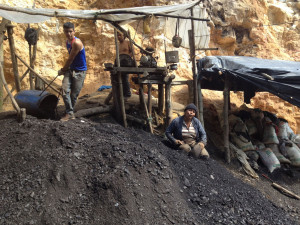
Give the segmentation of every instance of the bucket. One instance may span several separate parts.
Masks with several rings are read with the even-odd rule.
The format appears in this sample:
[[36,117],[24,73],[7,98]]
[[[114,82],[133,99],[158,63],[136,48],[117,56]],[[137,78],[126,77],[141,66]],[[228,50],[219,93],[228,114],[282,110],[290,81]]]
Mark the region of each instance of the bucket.
[[166,59],[166,63],[178,63],[179,61],[178,51],[166,51],[165,54]]
[[26,113],[29,115],[35,116],[39,118],[54,118],[55,114],[55,109],[58,103],[58,98],[54,95],[46,91],[34,90],[24,90],[26,91],[22,91],[15,95],[15,99],[18,104],[20,108],[26,108]]

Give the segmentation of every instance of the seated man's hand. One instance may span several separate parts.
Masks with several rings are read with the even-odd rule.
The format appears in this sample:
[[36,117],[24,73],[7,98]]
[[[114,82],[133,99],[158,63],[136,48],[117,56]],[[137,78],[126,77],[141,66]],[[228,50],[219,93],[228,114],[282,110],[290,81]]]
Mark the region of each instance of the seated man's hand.
[[204,149],[205,146],[204,143],[200,142],[197,144],[200,145],[201,149]]
[[175,143],[176,145],[180,145],[184,144],[184,142],[180,140],[176,140]]

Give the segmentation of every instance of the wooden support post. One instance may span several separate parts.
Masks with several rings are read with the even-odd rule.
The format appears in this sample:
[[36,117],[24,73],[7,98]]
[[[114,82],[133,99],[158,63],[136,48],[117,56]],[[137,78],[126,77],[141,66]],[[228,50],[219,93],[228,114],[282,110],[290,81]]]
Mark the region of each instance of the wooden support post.
[[168,126],[171,122],[172,113],[171,96],[171,87],[170,83],[166,83],[165,86],[165,102],[166,118],[166,126]]
[[[2,71],[0,73],[4,74],[3,68],[4,66],[3,49],[3,42],[1,42],[0,45],[0,59],[1,69]],[[3,97],[3,83],[1,78],[0,81],[0,112],[2,109],[4,100]],[[3,35],[5,34],[1,34],[0,32],[0,36]]]
[[[140,108],[142,109],[144,105],[144,95],[143,97],[144,93],[144,89],[143,85],[139,80],[139,94]],[[140,76],[139,74],[138,76]]]
[[6,90],[6,91],[9,95],[11,99],[12,103],[12,104],[14,108],[17,111],[18,117],[21,113],[20,109],[17,103],[9,89],[4,76],[2,65],[0,63],[0,78]]
[[[30,67],[32,67],[33,69],[32,55],[31,56],[32,52],[32,46],[33,45],[29,44],[29,53]],[[33,80],[33,76],[32,72],[30,72],[29,79],[30,86],[30,90],[33,90],[34,88]]]
[[[0,25],[0,63],[2,67],[1,66],[2,71],[0,71],[4,74],[3,68],[4,66],[3,49],[3,42],[5,34],[6,29],[6,25],[7,25],[9,21],[7,19],[3,18],[2,17],[2,21]],[[3,83],[1,78],[0,80],[0,111],[2,110],[3,102],[4,102],[3,97]]]
[[148,110],[151,117],[152,114],[152,84],[148,84]]
[[[118,87],[119,93],[118,93],[119,95],[117,99],[114,100],[118,101],[119,99],[120,107],[119,109],[118,109],[121,114],[122,118],[123,126],[126,127],[127,127],[127,122],[126,117],[125,106],[123,92],[122,75],[121,71],[120,73],[119,71],[117,74]],[[119,45],[117,37],[117,30],[115,27],[114,32],[114,33],[116,48],[116,57],[117,67],[120,67],[119,49]]]
[[16,88],[16,89],[18,93],[21,89],[21,85],[19,77],[18,66],[18,65],[15,53],[16,53],[14,41],[13,34],[13,27],[10,22],[7,26],[7,30],[9,42],[10,50],[11,54],[11,58],[12,62],[14,75]]
[[145,110],[146,114],[147,120],[149,127],[150,132],[153,134],[153,132],[152,121],[151,121],[152,119],[151,114],[150,116],[148,111],[146,102],[144,96],[142,85],[141,85],[139,89],[139,94]]
[[166,118],[165,125],[167,126],[171,123],[172,113],[171,95],[171,85],[172,81],[175,77],[175,75],[172,75],[168,77],[165,77],[164,82],[165,80],[165,102]]
[[[190,50],[190,56],[192,63],[193,80],[194,84],[194,104],[196,105],[197,109],[199,108],[198,103],[198,98],[197,81],[196,65],[196,61],[195,57],[196,55],[195,38],[195,33],[194,24],[194,20],[191,19],[191,27],[192,29],[188,31],[189,36]],[[193,8],[191,8],[191,17],[193,17]],[[196,117],[199,118],[199,113],[198,111]]]
[[162,84],[158,84],[158,114],[161,115],[163,114],[164,110],[164,85]]
[[229,144],[229,132],[228,111],[228,103],[229,105],[228,98],[229,100],[228,95],[230,94],[229,85],[229,81],[227,75],[225,75],[225,81],[223,95],[224,102],[223,111],[223,119],[224,123],[223,125],[224,143],[224,147],[225,159],[227,163],[230,163],[231,161],[230,151]]
[[202,91],[201,87],[201,83],[199,81],[198,79],[198,82],[198,107],[199,115],[199,119],[203,127],[204,128],[205,128],[204,123],[204,118],[203,103]]
[[[108,105],[112,97],[113,97],[113,91],[110,91],[104,102],[104,104]],[[112,80],[111,80],[112,81]],[[112,82],[111,83],[112,83]]]
[[204,128],[205,128],[204,125],[204,117],[203,102],[202,92],[201,83],[200,79],[198,79],[197,87],[198,95],[198,107],[199,115],[199,119],[203,127]]

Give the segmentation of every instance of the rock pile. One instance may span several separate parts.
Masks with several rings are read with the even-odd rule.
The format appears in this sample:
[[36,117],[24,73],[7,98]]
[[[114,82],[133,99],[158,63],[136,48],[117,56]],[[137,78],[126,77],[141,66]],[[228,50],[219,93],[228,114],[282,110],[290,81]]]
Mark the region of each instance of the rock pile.
[[64,123],[54,121],[29,118],[24,123],[19,124],[13,119],[0,120],[1,131],[0,170],[1,175],[0,182],[1,203],[0,208],[0,224],[298,224],[290,219],[282,209],[275,206],[270,202],[255,189],[235,178],[214,160],[202,161],[187,156],[164,145],[159,138],[141,130],[127,129],[112,123],[95,123],[86,119],[78,119]]

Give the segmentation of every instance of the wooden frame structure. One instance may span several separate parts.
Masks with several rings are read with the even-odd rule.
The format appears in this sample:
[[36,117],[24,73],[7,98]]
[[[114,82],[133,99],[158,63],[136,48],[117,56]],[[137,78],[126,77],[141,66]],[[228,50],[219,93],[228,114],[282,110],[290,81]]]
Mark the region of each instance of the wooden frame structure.
[[[172,80],[176,77],[173,75],[168,75],[169,71],[167,67],[155,68],[125,68],[120,66],[118,43],[116,35],[118,30],[124,33],[124,32],[117,22],[107,21],[104,19],[98,18],[98,13],[93,17],[93,21],[99,19],[109,23],[115,27],[114,33],[115,37],[116,53],[116,61],[117,65],[111,72],[113,91],[111,95],[114,97],[114,108],[117,115],[121,115],[119,119],[122,120],[122,124],[126,127],[127,125],[124,101],[122,93],[122,81],[121,76],[122,72],[125,72],[138,75],[138,79],[140,86],[139,93],[140,91],[140,103],[145,109],[150,130],[152,133],[151,119],[152,105],[151,96],[152,84],[157,84],[159,95],[158,111],[161,115],[165,110],[166,118],[165,122],[168,126],[172,117],[171,92]],[[152,16],[178,18],[191,21],[192,26],[189,32],[190,54],[190,58],[192,62],[193,84],[193,101],[198,108],[200,113],[197,117],[200,117],[201,122],[204,123],[202,114],[203,112],[202,103],[198,101],[199,98],[198,89],[200,85],[197,80],[195,57],[196,52],[195,41],[194,20],[201,21],[209,21],[209,19],[194,18],[193,13],[193,8],[201,3],[198,0],[191,8],[187,8],[191,11],[191,16],[187,17],[178,15],[170,15],[162,13],[151,13]],[[32,56],[30,45],[30,66],[15,53],[13,38],[13,27],[8,24],[7,29],[10,43],[11,55],[15,80],[15,87],[17,91],[20,91],[20,82],[30,71],[30,87],[33,88],[32,78],[33,74],[42,80],[45,84],[50,84],[33,70],[33,61],[35,56],[34,52]],[[77,15],[76,16],[64,15],[57,12],[53,15],[42,12],[33,12],[16,8],[1,6],[1,9],[29,14],[30,15],[40,15],[60,17],[70,17],[76,19],[88,19]],[[18,58],[28,69],[20,79],[17,62]],[[132,13],[138,15],[150,16],[148,13],[140,12],[131,12],[119,10],[111,13],[120,14]],[[148,103],[147,105],[143,94],[143,86],[148,85]],[[130,41],[132,47],[134,45],[141,49],[130,37],[130,34],[126,34]],[[55,92],[60,92],[50,85],[49,85]],[[203,101],[201,97],[199,101]],[[100,14],[106,14],[104,12]]]

